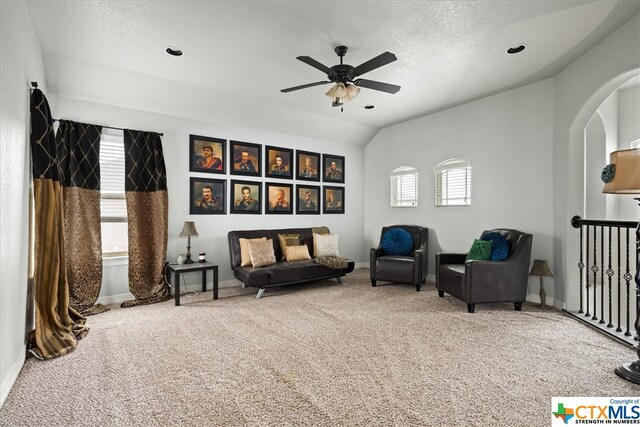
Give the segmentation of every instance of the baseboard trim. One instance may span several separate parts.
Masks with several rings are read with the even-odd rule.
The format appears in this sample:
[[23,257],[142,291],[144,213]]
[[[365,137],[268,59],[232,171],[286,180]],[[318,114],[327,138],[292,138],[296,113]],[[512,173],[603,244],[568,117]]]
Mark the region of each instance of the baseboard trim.
[[363,268],[369,268],[369,262],[356,262],[355,265],[354,269]]
[[0,409],[2,407],[24,364],[26,359],[26,343],[22,349],[19,353],[11,368],[8,373],[7,378],[3,383],[0,389]]

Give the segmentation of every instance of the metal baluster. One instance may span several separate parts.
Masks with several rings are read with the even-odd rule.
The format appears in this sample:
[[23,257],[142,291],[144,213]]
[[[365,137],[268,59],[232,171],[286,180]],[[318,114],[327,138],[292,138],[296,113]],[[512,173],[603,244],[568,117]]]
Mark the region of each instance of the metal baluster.
[[604,276],[605,272],[604,265],[604,226],[600,226],[601,233],[600,246],[601,264],[600,262],[601,270],[600,268],[601,290],[600,296],[601,302],[601,317],[599,323],[604,324],[605,323],[604,316],[605,316],[604,309],[604,289],[605,285]]
[[590,316],[589,309],[589,292],[588,294],[589,288],[589,241],[590,229],[588,225],[586,227],[586,240],[587,244],[586,253],[586,270],[587,270],[585,275],[586,279],[586,310],[585,317],[586,317]]
[[629,267],[629,230],[627,227],[626,232],[626,271],[624,277],[626,284],[626,330],[624,334],[626,336],[632,336],[629,330],[630,318],[629,305],[630,307],[630,282],[632,278]]
[[[612,277],[614,273],[611,267],[611,254],[612,246],[611,225],[608,228],[608,268],[606,272],[608,279],[608,295],[609,299],[608,303],[609,313],[609,321],[607,327],[613,327],[612,318]],[[604,316],[604,310],[603,312],[603,318]]]
[[578,313],[583,313],[583,271],[584,267],[583,260],[583,228],[584,227],[580,226],[580,260],[578,264],[579,269],[580,273],[579,281],[580,291],[580,308]]
[[597,234],[596,227],[594,224],[593,235],[593,242],[594,246],[593,251],[594,263],[592,267],[593,277],[593,307],[594,313],[591,320],[598,320],[597,313],[597,274],[599,270],[597,263]]
[[618,225],[617,230],[617,258],[618,263],[617,286],[617,296],[618,294],[617,302],[618,322],[617,320],[618,327],[616,328],[616,332],[622,332],[621,323],[620,316],[621,318],[621,309],[620,305],[622,298],[620,291],[621,267],[620,239],[620,228]]

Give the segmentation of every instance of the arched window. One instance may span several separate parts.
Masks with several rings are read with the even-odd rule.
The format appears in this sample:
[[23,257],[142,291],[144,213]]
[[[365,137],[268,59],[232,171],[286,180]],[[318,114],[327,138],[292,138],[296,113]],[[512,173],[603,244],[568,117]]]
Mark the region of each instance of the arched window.
[[418,204],[418,174],[417,169],[407,166],[402,166],[397,168],[389,174],[390,178],[391,194],[391,199],[390,203],[391,207],[416,207]]
[[453,158],[442,162],[433,168],[435,179],[435,206],[467,206],[471,204],[471,162],[463,159]]

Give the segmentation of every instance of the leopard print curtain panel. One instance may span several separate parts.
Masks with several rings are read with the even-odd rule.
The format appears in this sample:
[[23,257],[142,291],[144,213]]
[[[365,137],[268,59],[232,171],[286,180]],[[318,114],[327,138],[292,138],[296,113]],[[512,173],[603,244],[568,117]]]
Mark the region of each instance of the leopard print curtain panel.
[[165,262],[168,234],[168,199],[165,164],[163,155],[161,137],[159,133],[124,130],[125,156],[125,188],[127,207],[129,243],[129,289],[136,299],[122,303],[122,307],[126,307],[163,301],[169,298],[169,289],[163,275],[163,267]]
[[102,257],[100,203],[100,165],[99,161],[101,126],[61,120],[56,136],[57,156],[62,177],[64,210],[64,224],[66,267],[71,306],[85,316],[100,313],[109,309],[105,306],[95,303],[99,296],[102,282]]
[[35,224],[34,237],[35,329],[29,333],[29,353],[40,359],[49,359],[66,354],[75,348],[79,339],[85,336],[88,330],[85,325],[86,319],[69,305],[69,288],[67,280],[63,210],[63,193],[53,130],[53,122],[47,100],[41,90],[35,89],[31,95],[31,141]]

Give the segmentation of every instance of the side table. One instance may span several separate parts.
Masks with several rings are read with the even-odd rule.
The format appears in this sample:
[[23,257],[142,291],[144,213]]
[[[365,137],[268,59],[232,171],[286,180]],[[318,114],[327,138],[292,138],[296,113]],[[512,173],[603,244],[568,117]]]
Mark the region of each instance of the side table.
[[181,265],[173,264],[169,264],[167,272],[169,284],[171,281],[171,272],[174,276],[173,287],[176,307],[180,305],[180,274],[183,273],[197,271],[202,271],[202,291],[206,293],[206,276],[207,270],[213,270],[213,298],[214,300],[218,299],[218,265],[213,263],[205,262],[204,263],[194,262],[194,263]]

